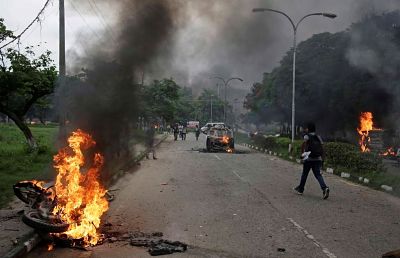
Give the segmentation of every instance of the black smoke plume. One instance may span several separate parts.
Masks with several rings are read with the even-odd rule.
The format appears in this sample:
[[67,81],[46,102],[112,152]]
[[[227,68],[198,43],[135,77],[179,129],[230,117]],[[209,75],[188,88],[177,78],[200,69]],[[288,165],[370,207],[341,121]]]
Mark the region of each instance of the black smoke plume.
[[141,79],[139,75],[143,68],[155,59],[161,50],[166,52],[165,47],[169,40],[174,26],[173,21],[174,6],[167,1],[148,0],[144,1],[139,0],[135,1],[126,1],[113,4],[114,8],[118,8],[118,18],[114,28],[113,34],[118,35],[113,39],[106,32],[100,41],[92,38],[83,37],[76,40],[86,45],[85,56],[76,55],[72,67],[72,71],[84,70],[80,74],[81,79],[69,78],[65,88],[57,90],[62,102],[60,113],[66,113],[68,122],[68,128],[72,130],[79,128],[93,135],[99,149],[105,155],[106,161],[110,164],[117,158],[130,156],[132,148],[132,137],[139,114],[138,99],[138,92]]

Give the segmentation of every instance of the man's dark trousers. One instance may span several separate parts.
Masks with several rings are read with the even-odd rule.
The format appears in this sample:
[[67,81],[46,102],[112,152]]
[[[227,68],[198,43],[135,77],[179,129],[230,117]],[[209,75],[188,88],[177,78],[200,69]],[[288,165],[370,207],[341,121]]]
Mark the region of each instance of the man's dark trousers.
[[320,170],[322,166],[322,161],[318,160],[314,161],[305,161],[303,165],[303,170],[299,187],[299,191],[303,193],[304,189],[307,179],[309,173],[312,168],[313,173],[315,177],[318,181],[322,190],[325,190],[327,187],[322,176],[320,172]]

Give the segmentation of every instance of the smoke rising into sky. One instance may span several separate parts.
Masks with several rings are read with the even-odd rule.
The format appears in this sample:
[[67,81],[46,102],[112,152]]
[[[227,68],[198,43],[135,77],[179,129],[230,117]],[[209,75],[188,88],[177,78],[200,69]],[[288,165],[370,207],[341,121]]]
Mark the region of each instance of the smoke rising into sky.
[[86,68],[84,81],[70,79],[64,89],[59,89],[56,95],[61,96],[61,109],[66,111],[72,129],[80,128],[93,134],[99,148],[106,156],[107,163],[117,158],[130,157],[127,151],[132,149],[131,136],[134,132],[138,115],[138,98],[137,94],[140,80],[138,74],[154,59],[159,56],[159,52],[170,39],[172,35],[173,21],[172,17],[174,6],[166,1],[150,0],[130,1],[119,6],[120,10],[116,25],[119,30],[114,31],[117,37],[112,41],[105,40],[94,41],[89,38],[81,39],[90,42],[91,49],[87,49],[85,55],[74,55],[75,67],[71,67],[77,71],[82,67]]

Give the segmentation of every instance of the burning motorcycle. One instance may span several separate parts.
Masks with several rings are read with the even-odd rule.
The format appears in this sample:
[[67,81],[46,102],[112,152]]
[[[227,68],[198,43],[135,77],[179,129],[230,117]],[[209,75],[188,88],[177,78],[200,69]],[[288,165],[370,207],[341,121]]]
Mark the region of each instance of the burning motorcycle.
[[20,200],[29,205],[29,209],[25,211],[22,217],[22,221],[29,226],[43,232],[52,233],[60,233],[68,230],[69,224],[62,221],[62,219],[57,215],[52,214],[52,211],[55,206],[56,200],[54,189],[54,184],[44,184],[43,182],[33,181],[21,181],[14,185],[13,186],[14,193]]
[[[67,231],[70,224],[63,221],[60,215],[54,215],[52,212],[56,206],[57,202],[57,198],[54,187],[54,182],[47,183],[34,180],[32,181],[22,181],[15,184],[13,186],[14,193],[20,200],[29,205],[29,209],[25,211],[22,217],[22,221],[27,225],[42,232],[51,233],[61,233]],[[114,195],[107,191],[105,197],[109,202],[114,200]]]
[[83,246],[94,246],[101,240],[101,236],[98,231],[101,223],[101,216],[108,210],[109,202],[113,198],[103,186],[100,181],[100,171],[104,163],[104,159],[101,153],[91,151],[96,144],[91,135],[77,128],[68,138],[68,146],[59,150],[53,159],[54,163],[54,169],[58,173],[54,182],[47,183],[35,181],[23,181],[14,185],[14,193],[21,200],[29,205],[29,209],[24,214],[22,220],[28,225],[42,232],[52,233],[55,236],[61,236],[72,241],[76,240],[81,242]]

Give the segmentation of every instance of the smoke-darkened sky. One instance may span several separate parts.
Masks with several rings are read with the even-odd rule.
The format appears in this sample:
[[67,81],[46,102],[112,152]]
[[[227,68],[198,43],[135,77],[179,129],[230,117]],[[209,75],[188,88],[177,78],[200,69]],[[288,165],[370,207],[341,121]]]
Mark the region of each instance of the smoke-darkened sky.
[[[159,50],[159,54],[143,68],[147,80],[163,77],[174,77],[180,84],[197,88],[210,87],[216,83],[208,79],[211,75],[232,76],[239,76],[246,80],[244,84],[232,83],[235,88],[248,88],[255,81],[261,80],[262,74],[277,66],[283,55],[290,49],[292,42],[292,29],[285,17],[274,13],[251,13],[253,7],[267,7],[284,11],[296,21],[304,15],[314,12],[333,12],[339,16],[333,20],[321,17],[312,17],[302,23],[299,32],[299,40],[304,40],[316,33],[325,32],[336,32],[345,29],[368,13],[390,11],[400,8],[400,2],[395,0],[235,0],[159,0],[171,2],[175,26],[171,30],[172,35]],[[87,1],[67,0],[66,5],[68,60],[68,66],[72,73],[77,68],[76,55],[85,55],[91,52],[95,44],[102,43],[105,51],[117,43],[122,21],[118,19],[122,11],[137,15],[134,5],[124,6],[131,1],[95,0]],[[0,0],[2,14],[10,28],[18,32],[24,27],[43,3],[21,0],[14,1]],[[57,1],[45,12],[43,25],[21,40],[27,44],[36,44],[40,42],[47,42],[44,46],[54,51],[56,62],[58,53],[57,30]],[[14,15],[17,10],[21,15]],[[142,39],[137,35],[137,42]]]

